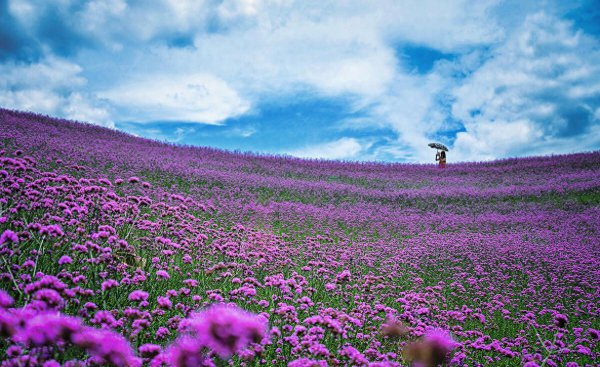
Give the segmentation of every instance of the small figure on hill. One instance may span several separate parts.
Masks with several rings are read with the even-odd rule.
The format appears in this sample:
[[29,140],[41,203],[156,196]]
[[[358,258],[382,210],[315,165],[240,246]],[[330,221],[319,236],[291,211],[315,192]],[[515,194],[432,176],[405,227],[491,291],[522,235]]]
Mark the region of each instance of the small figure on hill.
[[444,145],[440,143],[429,143],[428,146],[437,150],[436,157],[436,161],[439,162],[439,167],[441,168],[445,168],[446,166],[446,152],[449,152],[448,148]]
[[439,150],[436,154],[436,161],[440,162],[439,163],[439,167],[441,168],[445,168],[446,166],[446,153],[443,149],[441,152]]

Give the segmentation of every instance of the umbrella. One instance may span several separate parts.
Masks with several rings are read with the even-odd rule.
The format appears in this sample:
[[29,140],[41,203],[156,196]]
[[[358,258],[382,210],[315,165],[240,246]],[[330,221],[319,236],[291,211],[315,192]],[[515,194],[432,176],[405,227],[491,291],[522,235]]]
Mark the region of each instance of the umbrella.
[[439,149],[437,150],[449,151],[449,150],[445,145],[438,143],[431,143],[427,145],[432,148]]

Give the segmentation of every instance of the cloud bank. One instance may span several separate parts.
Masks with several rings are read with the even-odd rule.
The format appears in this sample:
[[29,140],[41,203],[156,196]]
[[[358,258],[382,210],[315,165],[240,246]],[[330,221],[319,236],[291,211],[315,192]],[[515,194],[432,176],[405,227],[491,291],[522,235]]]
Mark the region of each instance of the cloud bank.
[[[426,162],[433,160],[426,144],[434,139],[451,146],[450,160],[483,160],[513,156],[572,152],[600,148],[600,69],[599,33],[586,1],[571,4],[500,1],[383,1],[202,0],[164,0],[150,3],[124,0],[84,1],[0,0],[0,106],[39,112],[119,128],[136,123],[146,126],[134,131],[149,136],[171,136],[173,141],[195,144],[193,129],[169,128],[169,122],[230,127],[223,135],[252,150],[285,153],[315,158]],[[321,103],[344,103],[343,114],[325,115],[310,106]],[[285,140],[271,148],[272,129],[288,130],[297,139]],[[290,108],[297,100],[313,100],[301,111]],[[275,105],[282,112],[268,119],[264,110]],[[310,116],[311,125],[295,123]]]

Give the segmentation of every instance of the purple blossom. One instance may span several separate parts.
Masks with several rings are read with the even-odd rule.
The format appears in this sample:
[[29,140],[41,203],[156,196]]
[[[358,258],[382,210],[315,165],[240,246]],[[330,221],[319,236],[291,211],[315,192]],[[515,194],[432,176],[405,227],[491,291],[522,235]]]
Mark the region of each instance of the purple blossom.
[[109,289],[118,287],[119,285],[119,284],[116,280],[112,279],[108,279],[108,280],[102,282],[101,287],[102,291],[105,291]]
[[70,264],[74,261],[72,259],[71,257],[67,255],[64,255],[59,259],[58,263],[59,265]]
[[0,309],[0,338],[9,338],[13,336],[19,329],[19,324],[18,326],[20,320],[11,313],[1,308]]
[[347,357],[350,361],[351,365],[358,366],[362,366],[367,365],[369,361],[368,360],[365,356],[365,355],[360,352],[355,348],[349,345],[344,347],[340,350],[340,355]]
[[340,283],[341,282],[346,282],[350,280],[351,276],[351,274],[349,270],[345,270],[336,275],[336,282]]
[[138,350],[141,356],[145,358],[151,358],[157,355],[161,352],[162,348],[160,345],[148,343],[141,345],[138,349]]
[[170,299],[167,297],[157,297],[157,301],[159,305],[159,307],[167,309],[169,309],[172,307],[172,303]]
[[193,315],[186,323],[190,330],[194,332],[200,343],[214,351],[215,353],[223,358],[229,357],[246,347],[251,343],[258,343],[267,335],[267,323],[262,317],[252,314],[235,307],[223,305],[214,305],[207,309]]
[[0,236],[0,245],[7,243],[18,243],[19,239],[16,233],[10,230],[5,230]]
[[424,336],[424,342],[434,346],[434,348],[440,351],[440,354],[446,355],[458,346],[461,345],[455,341],[447,330],[436,328],[427,330]]
[[156,275],[160,278],[165,279],[169,279],[170,277],[170,276],[167,271],[162,270],[158,270],[156,273]]
[[25,292],[31,294],[38,290],[46,288],[49,289],[53,289],[58,292],[62,292],[68,287],[61,280],[54,276],[48,275],[43,275],[39,280],[32,283],[27,284],[25,288]]
[[404,350],[405,358],[412,363],[421,365],[434,367],[441,364],[444,364],[450,360],[450,355],[453,350],[461,344],[455,342],[447,330],[436,328],[427,330],[421,340],[408,344]]
[[113,328],[117,327],[119,324],[113,315],[108,311],[99,311],[94,314],[94,316],[90,321],[91,324],[97,325],[101,325],[102,327]]
[[556,314],[554,317],[554,321],[555,325],[559,327],[559,328],[563,328],[567,325],[568,321],[568,317],[563,314]]
[[592,352],[590,348],[580,344],[579,344],[575,347],[575,351],[580,354],[591,356],[592,354]]
[[62,229],[59,225],[47,225],[49,226],[44,226],[40,228],[39,233],[43,235],[48,235],[52,237],[60,237],[64,236],[64,233]]
[[135,301],[140,302],[145,301],[147,300],[149,295],[147,292],[140,290],[135,290],[129,294],[128,299],[131,301]]
[[163,327],[159,327],[156,332],[154,336],[158,339],[162,339],[171,334],[171,333],[168,328]]
[[141,360],[135,356],[129,344],[122,336],[107,330],[101,330],[89,328],[85,328],[72,336],[72,342],[76,345],[87,350],[90,355],[95,358],[96,362],[108,364],[115,366],[119,366],[136,367],[141,366]]
[[39,301],[45,303],[46,307],[50,309],[55,309],[59,310],[63,308],[65,303],[64,300],[58,292],[52,289],[41,289],[34,293],[33,298],[34,300]]
[[165,357],[168,365],[174,367],[213,367],[214,363],[202,353],[202,349],[203,345],[199,343],[197,339],[189,336],[185,336],[176,340],[165,352],[166,356]]
[[11,307],[14,303],[14,301],[12,297],[5,291],[1,289],[0,290],[0,308],[6,308]]
[[327,367],[328,365],[326,361],[322,360],[316,360],[305,358],[301,358],[292,361],[288,363],[288,367]]
[[30,318],[26,318],[25,326],[18,330],[14,338],[19,341],[32,346],[37,346],[52,345],[61,342],[69,341],[73,334],[80,331],[82,327],[80,320],[70,317],[68,317],[53,313],[40,313]]

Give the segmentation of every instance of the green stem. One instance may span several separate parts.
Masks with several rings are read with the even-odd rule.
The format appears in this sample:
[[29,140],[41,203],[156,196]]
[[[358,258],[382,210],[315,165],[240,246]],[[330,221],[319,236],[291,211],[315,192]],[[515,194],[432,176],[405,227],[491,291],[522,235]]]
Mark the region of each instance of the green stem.
[[20,290],[20,289],[12,272],[9,265],[6,261],[5,257],[3,255],[2,257],[3,263],[4,263],[10,275],[12,281],[14,285],[17,292],[21,295],[24,293]]

